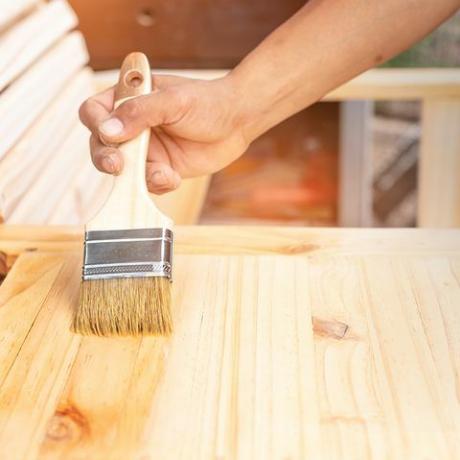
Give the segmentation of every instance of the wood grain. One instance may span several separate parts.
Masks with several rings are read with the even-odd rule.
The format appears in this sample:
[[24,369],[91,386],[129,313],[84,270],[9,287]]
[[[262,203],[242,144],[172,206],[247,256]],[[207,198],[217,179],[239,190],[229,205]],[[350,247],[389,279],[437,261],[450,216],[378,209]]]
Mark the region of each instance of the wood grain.
[[[61,149],[72,128],[78,121],[78,108],[81,102],[92,93],[91,70],[83,69],[73,76],[53,102],[49,105],[15,145],[0,162],[0,175],[2,179],[0,183],[0,213],[6,221],[17,205],[19,201],[28,191],[39,177],[43,175],[43,171],[47,169],[47,165],[53,166],[55,156],[57,161],[68,154]],[[80,155],[90,157],[87,153],[87,140],[85,139]],[[32,197],[38,201],[36,196]]]
[[[34,61],[47,49],[67,32],[77,24],[77,19],[74,13],[65,0],[57,0],[45,5],[26,17],[5,33],[0,36],[0,91],[2,90],[24,71]],[[2,15],[5,13],[2,8]]]
[[50,225],[77,225],[87,221],[100,209],[103,203],[110,192],[113,178],[96,170],[87,151],[87,139],[85,136],[83,148],[80,153],[81,159],[80,167],[69,184],[67,188],[60,197],[59,201],[53,211],[46,219],[46,223]]
[[6,28],[11,26],[16,21],[23,16],[29,12],[37,5],[43,3],[39,0],[17,0],[13,1],[9,0],[0,0],[0,10],[3,12],[0,16],[0,32],[4,31]]
[[[78,284],[68,286],[68,280],[78,277],[80,257],[73,257],[56,260],[55,256],[47,258],[37,254],[24,255],[24,261],[18,260],[19,276],[7,279],[1,289],[0,311],[2,315],[2,335],[10,344],[6,349],[6,360],[8,367],[1,375],[0,395],[0,435],[1,439],[0,456],[4,458],[18,459],[35,458],[40,441],[44,434],[46,423],[53,413],[57,399],[67,378],[70,367],[78,347],[79,338],[69,332],[72,313],[71,306],[78,300]],[[27,281],[23,278],[25,274],[32,275]]]
[[[393,458],[456,458],[459,452],[458,435],[460,427],[458,401],[452,405],[456,392],[456,377],[452,372],[456,365],[452,363],[456,349],[446,350],[447,338],[439,323],[455,319],[456,313],[453,308],[448,312],[432,307],[438,300],[435,293],[440,289],[440,279],[434,282],[427,279],[428,271],[432,271],[438,259],[447,267],[458,259],[412,256],[403,258],[381,255],[313,260],[311,283],[314,287],[313,295],[318,301],[312,312],[319,319],[328,320],[328,325],[319,329],[315,344],[316,361],[319,365],[316,372],[323,417],[323,443],[330,446],[331,458]],[[342,334],[335,333],[339,325],[347,325]],[[460,293],[458,280],[454,282],[456,292],[453,299]],[[447,354],[432,354],[436,348],[443,349]],[[424,303],[422,298],[431,294],[431,303]],[[440,368],[444,370],[442,380],[439,373]]]
[[418,226],[429,227],[460,227],[460,97],[453,97],[424,101],[422,108],[422,135],[420,149],[419,174],[418,220]]
[[188,225],[198,223],[208,190],[211,176],[202,176],[183,180],[180,187],[172,192],[161,195],[150,195],[158,209],[170,217],[174,221],[175,225]]
[[[460,237],[458,231],[451,229],[438,230],[426,229],[393,229],[389,232],[385,229],[345,229],[323,228],[218,226],[178,226],[175,230],[175,251],[179,254],[210,254],[217,255],[252,254],[309,255],[315,254],[368,255],[379,254],[460,255]],[[0,252],[12,260],[25,251],[36,250],[52,252],[82,251],[84,227],[58,226],[28,226],[0,225]]]
[[[323,241],[320,250],[307,252],[278,253],[280,240],[307,238],[315,233],[310,229],[259,229],[238,228],[240,237],[249,239],[245,248],[238,242],[216,255],[197,244],[195,253],[175,255],[174,311],[177,332],[169,339],[127,339],[73,338],[66,330],[79,282],[80,256],[64,251],[23,253],[0,288],[0,335],[3,339],[0,355],[0,457],[8,451],[9,459],[199,459],[219,458],[228,459],[422,459],[456,460],[460,454],[460,409],[458,397],[460,362],[460,231],[316,230],[316,242]],[[56,246],[73,235],[56,231]],[[44,230],[35,236],[45,242],[48,237]],[[196,230],[196,234],[210,235],[209,228]],[[258,244],[262,239],[267,244],[264,251]],[[5,227],[2,237],[15,229]]]
[[75,122],[61,146],[59,154],[46,167],[46,174],[39,175],[29,188],[26,195],[20,200],[11,213],[7,216],[8,222],[12,223],[45,224],[55,208],[58,204],[60,198],[67,188],[73,176],[87,158],[84,154],[87,144],[87,131],[79,122]]
[[0,158],[15,144],[44,109],[52,102],[68,79],[78,71],[86,62],[88,58],[82,37],[79,32],[73,32],[60,41],[48,51],[45,55],[3,92],[0,98],[0,117],[2,121],[0,128]]

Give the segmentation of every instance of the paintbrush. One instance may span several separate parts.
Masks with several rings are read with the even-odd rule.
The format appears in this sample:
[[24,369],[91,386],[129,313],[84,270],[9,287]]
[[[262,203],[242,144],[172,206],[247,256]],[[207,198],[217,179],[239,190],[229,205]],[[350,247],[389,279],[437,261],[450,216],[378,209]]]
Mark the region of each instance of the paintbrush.
[[[150,132],[149,127],[135,138],[119,146],[122,153],[124,166],[121,174],[115,177],[112,191],[100,210],[86,226],[80,302],[75,314],[72,330],[80,334],[106,336],[166,335],[172,332],[171,301],[171,280],[173,235],[172,230],[173,222],[156,208],[147,190],[145,174],[146,157],[149,146]],[[150,68],[147,57],[141,53],[132,53],[124,59],[115,91],[115,107],[133,97],[150,93],[152,89]]]

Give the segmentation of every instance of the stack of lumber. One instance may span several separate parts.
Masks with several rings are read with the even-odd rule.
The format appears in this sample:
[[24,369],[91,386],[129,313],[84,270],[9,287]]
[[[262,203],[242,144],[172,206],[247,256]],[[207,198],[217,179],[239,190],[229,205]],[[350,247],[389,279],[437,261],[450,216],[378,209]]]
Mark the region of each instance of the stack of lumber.
[[72,30],[77,26],[76,16],[65,0],[57,0],[47,3],[42,1],[20,0],[13,2],[0,0],[0,118],[2,122],[0,128],[0,218],[8,223],[53,224],[63,223],[77,224],[86,220],[107,193],[111,179],[99,173],[91,164],[88,153],[88,134],[78,121],[78,108],[82,101],[94,92],[92,71],[86,67],[88,56],[83,38],[80,32]]

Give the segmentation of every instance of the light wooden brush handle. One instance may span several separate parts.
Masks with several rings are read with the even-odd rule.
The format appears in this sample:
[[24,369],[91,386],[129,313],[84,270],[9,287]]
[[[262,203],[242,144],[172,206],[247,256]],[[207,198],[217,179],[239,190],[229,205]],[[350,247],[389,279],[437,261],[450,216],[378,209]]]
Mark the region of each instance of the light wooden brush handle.
[[[92,220],[87,223],[86,230],[94,230],[123,229],[165,227],[172,228],[172,221],[157,209],[148,193],[145,176],[146,160],[150,137],[150,127],[135,138],[119,146],[123,156],[123,169],[120,175],[114,177],[114,183],[111,193],[101,209]],[[128,55],[123,62],[118,83],[115,89],[115,108],[127,100],[134,97],[150,93],[152,89],[150,67],[147,57],[142,53],[136,52]]]

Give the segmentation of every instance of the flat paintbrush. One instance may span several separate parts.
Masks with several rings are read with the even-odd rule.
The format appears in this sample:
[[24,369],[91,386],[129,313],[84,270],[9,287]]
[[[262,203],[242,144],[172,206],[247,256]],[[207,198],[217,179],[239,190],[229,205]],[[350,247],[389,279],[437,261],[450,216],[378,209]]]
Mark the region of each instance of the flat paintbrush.
[[[84,252],[84,262],[79,306],[76,311],[72,328],[75,332],[86,335],[113,336],[129,336],[153,334],[166,335],[172,332],[170,281],[172,264],[173,222],[156,208],[147,190],[145,174],[145,165],[150,136],[150,129],[146,129],[138,136],[120,146],[124,164],[122,173],[114,178],[114,186],[107,200],[95,217],[86,226]],[[143,53],[131,53],[123,62],[118,83],[115,90],[115,108],[130,98],[151,92],[151,75],[148,60]]]

